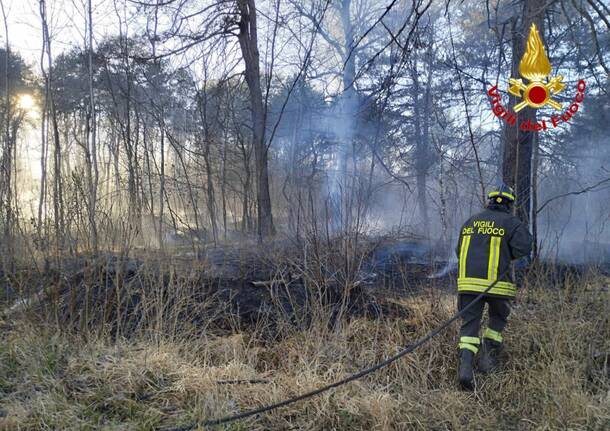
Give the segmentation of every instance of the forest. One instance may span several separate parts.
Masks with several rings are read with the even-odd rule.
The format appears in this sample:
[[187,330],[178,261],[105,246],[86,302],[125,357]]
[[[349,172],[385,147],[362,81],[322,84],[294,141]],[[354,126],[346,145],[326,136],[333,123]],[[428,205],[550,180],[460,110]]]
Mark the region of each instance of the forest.
[[[305,429],[309,430],[608,429],[610,417],[610,2],[601,0],[0,0],[0,430]],[[509,269],[518,289],[505,335],[506,352],[499,372],[477,378],[474,392],[461,391],[456,382],[459,321],[455,321],[462,223],[483,209],[500,183],[514,190],[512,213],[532,235],[532,251]],[[346,379],[416,344],[417,348],[376,371],[311,397],[216,426],[212,421],[277,403]],[[494,223],[473,226],[488,235],[505,235]],[[415,343],[442,327],[428,342]]]

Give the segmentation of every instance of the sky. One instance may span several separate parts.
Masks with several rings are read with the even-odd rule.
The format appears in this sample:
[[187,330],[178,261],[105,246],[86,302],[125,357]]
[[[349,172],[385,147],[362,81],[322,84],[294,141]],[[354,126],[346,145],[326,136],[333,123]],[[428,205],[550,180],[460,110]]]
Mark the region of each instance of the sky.
[[[0,0],[4,6],[7,19],[9,34],[9,41],[12,49],[18,51],[28,64],[39,67],[42,44],[42,33],[38,0]],[[49,16],[53,55],[54,56],[75,46],[84,46],[86,0],[47,0],[47,12]],[[106,34],[116,33],[118,17],[112,7],[113,2],[105,0],[93,0],[94,43],[103,39]],[[3,27],[0,33],[3,46],[6,38]]]
[[[0,0],[4,6],[7,18],[10,45],[12,50],[18,52],[35,73],[40,74],[40,67],[42,47],[42,33],[39,0]],[[94,47],[110,36],[118,35],[121,30],[131,36],[145,32],[147,25],[147,14],[153,9],[137,5],[131,0],[92,0],[93,8],[93,43]],[[85,48],[87,0],[46,0],[52,46],[52,57],[56,58],[61,53],[76,47]],[[189,51],[172,57],[174,66],[189,64],[190,71],[199,77],[199,64],[193,64],[193,53]],[[265,37],[265,28],[259,30],[261,58],[266,64],[270,61],[266,57],[269,47],[263,44]],[[220,56],[212,70],[222,74],[223,68],[236,62]],[[182,45],[179,40],[174,39],[158,44],[160,54],[164,49],[171,49]],[[161,13],[159,17],[159,34],[170,27],[170,17]],[[6,36],[0,17],[0,46],[4,47]],[[263,13],[259,19],[259,24],[266,19]],[[228,52],[227,56],[235,56],[234,50]],[[186,14],[190,11],[183,8],[182,13]],[[193,1],[193,5],[200,4]],[[196,25],[199,21],[194,19]]]

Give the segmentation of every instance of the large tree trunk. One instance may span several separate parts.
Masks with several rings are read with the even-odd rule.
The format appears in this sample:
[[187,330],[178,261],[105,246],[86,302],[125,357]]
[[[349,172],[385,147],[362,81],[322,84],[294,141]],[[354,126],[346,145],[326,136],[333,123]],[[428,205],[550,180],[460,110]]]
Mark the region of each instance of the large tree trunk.
[[[514,188],[517,194],[517,199],[515,207],[516,213],[525,223],[529,223],[531,210],[531,184],[532,176],[531,169],[534,132],[520,130],[518,125],[531,119],[533,125],[536,121],[536,113],[535,109],[527,107],[517,114],[517,126],[506,125],[504,133],[504,146],[502,172],[504,182]],[[515,78],[519,77],[519,64],[524,52],[531,24],[535,22],[544,43],[544,24],[545,0],[525,0],[520,26],[513,20],[512,33],[513,54],[511,76]],[[519,101],[515,96],[511,96],[508,107],[511,111]]]
[[268,150],[265,140],[265,110],[260,82],[260,75],[259,56],[257,36],[257,20],[255,0],[237,0],[241,18],[239,24],[240,31],[238,37],[242,54],[245,64],[245,76],[249,91],[251,105],[253,128],[253,141],[256,169],[258,233],[260,238],[273,235],[275,231],[273,222],[269,183],[268,160]]

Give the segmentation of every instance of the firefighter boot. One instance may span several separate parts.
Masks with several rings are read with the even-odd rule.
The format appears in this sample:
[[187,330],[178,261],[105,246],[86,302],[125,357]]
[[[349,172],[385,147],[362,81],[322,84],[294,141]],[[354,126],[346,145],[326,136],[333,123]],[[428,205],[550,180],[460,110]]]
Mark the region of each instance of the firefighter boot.
[[478,360],[477,367],[478,371],[484,374],[491,372],[498,367],[498,357],[501,349],[502,343],[497,341],[486,338],[483,338],[481,350]]
[[459,354],[459,359],[458,376],[459,382],[462,388],[466,390],[472,391],[474,388],[473,364],[474,358],[474,352],[468,349],[460,349]]

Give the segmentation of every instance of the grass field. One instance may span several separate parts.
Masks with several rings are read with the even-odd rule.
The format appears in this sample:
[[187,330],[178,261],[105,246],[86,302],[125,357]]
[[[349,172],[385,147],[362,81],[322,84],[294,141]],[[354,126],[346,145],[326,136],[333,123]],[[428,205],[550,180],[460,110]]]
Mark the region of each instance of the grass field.
[[[409,311],[408,319],[352,319],[331,330],[325,324],[316,324],[303,332],[287,326],[275,340],[268,339],[255,329],[221,335],[209,330],[196,337],[164,336],[149,331],[127,339],[63,331],[44,317],[32,313],[3,317],[0,350],[0,430],[143,430],[166,429],[232,413],[277,401],[331,382],[383,359],[432,329],[454,313],[455,295],[439,291],[429,291],[401,300]],[[516,303],[505,335],[506,359],[501,371],[486,377],[477,376],[477,390],[473,393],[461,392],[456,385],[456,325],[398,362],[363,379],[271,413],[218,427],[227,430],[301,429],[306,430],[382,430],[537,429],[604,430],[610,428],[610,348],[609,277],[591,275],[581,279],[567,279],[562,286],[547,286],[543,277],[524,286]],[[262,379],[261,383],[222,384],[223,380]]]

